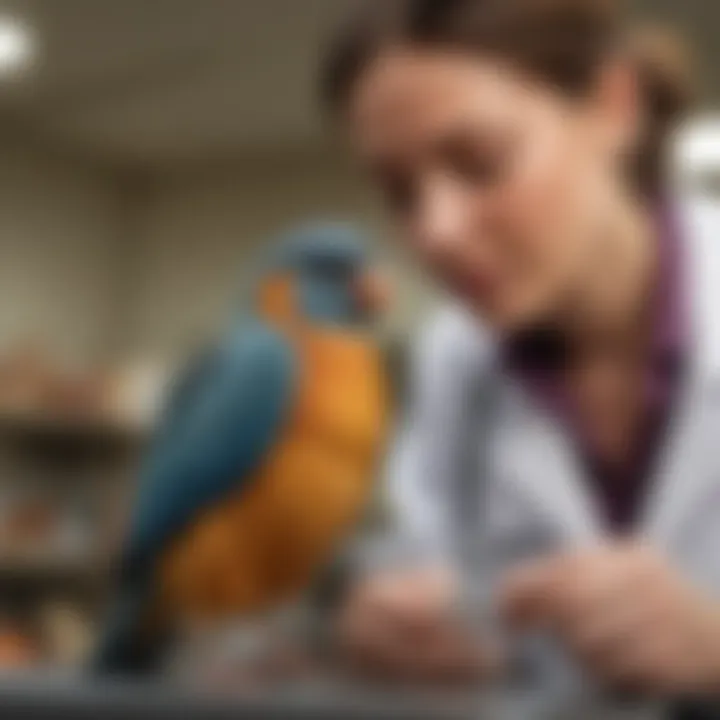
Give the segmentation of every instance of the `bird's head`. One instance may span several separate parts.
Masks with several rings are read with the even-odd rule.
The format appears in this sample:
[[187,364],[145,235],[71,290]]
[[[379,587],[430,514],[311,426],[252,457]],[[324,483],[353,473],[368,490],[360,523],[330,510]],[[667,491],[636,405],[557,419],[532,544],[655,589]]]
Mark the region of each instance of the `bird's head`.
[[387,289],[380,275],[372,266],[364,237],[350,226],[341,224],[320,224],[305,227],[287,234],[279,240],[265,257],[260,274],[256,299],[258,311],[261,316],[277,321],[301,320],[314,325],[329,325],[349,329],[365,327],[380,314],[387,304]]

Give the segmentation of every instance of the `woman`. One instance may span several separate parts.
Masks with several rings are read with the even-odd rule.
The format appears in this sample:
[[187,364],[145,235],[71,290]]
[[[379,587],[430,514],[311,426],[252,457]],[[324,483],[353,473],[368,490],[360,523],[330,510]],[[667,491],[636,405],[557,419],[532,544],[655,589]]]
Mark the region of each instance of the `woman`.
[[[343,637],[352,654],[388,674],[431,680],[488,667],[489,647],[468,642],[452,611],[464,587],[494,585],[504,618],[518,631],[549,627],[580,666],[600,682],[669,696],[720,693],[720,457],[716,450],[720,416],[720,313],[714,303],[720,282],[720,218],[711,207],[688,206],[673,199],[665,163],[672,131],[682,115],[687,94],[677,71],[650,41],[628,37],[609,1],[583,0],[379,0],[365,3],[336,42],[325,75],[325,95],[388,204],[408,248],[453,295],[458,304],[441,313],[421,343],[412,409],[391,476],[401,526],[426,552],[395,571],[369,573],[354,586],[343,613]],[[483,561],[456,552],[465,520],[483,532]],[[474,411],[469,400],[481,387],[491,391]],[[481,448],[481,467],[466,463]]]

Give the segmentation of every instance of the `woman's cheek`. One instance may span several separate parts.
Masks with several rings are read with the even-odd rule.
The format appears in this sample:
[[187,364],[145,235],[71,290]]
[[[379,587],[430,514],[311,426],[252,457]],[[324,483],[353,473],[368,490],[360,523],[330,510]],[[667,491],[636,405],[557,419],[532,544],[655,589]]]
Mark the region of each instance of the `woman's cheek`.
[[503,271],[503,281],[498,300],[509,323],[522,324],[541,319],[547,312],[559,280],[559,267],[563,262],[563,244],[562,231],[558,224],[553,190],[546,187],[541,189],[534,186],[526,188],[519,187],[513,197],[508,197],[503,214],[505,219],[498,231],[502,237]]
[[585,223],[583,219],[587,214],[589,176],[592,170],[593,159],[582,143],[582,136],[570,121],[552,115],[543,122],[538,121],[537,132],[528,140],[519,156],[512,182],[508,183],[507,209],[518,224],[518,235],[527,239],[529,249],[539,256],[544,255],[552,259],[568,250],[567,244],[577,239]]

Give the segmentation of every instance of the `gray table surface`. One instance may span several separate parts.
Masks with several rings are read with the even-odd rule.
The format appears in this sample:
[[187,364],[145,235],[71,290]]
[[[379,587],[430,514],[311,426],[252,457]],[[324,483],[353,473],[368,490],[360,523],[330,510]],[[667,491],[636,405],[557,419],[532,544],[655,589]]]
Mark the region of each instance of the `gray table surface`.
[[[410,693],[386,692],[376,689],[325,685],[321,682],[305,683],[301,686],[276,688],[262,693],[223,691],[191,691],[175,686],[155,684],[91,683],[75,678],[53,676],[17,677],[0,679],[0,719],[22,718],[26,720],[61,718],[65,719],[110,720],[133,717],[166,718],[199,718],[210,720],[242,720],[251,718],[261,720],[326,720],[458,720],[527,720],[540,717],[544,720],[566,720],[556,715],[538,715],[530,699],[508,693],[433,693],[417,691]],[[581,720],[644,720],[645,715],[632,708],[610,712],[597,709],[574,716]]]

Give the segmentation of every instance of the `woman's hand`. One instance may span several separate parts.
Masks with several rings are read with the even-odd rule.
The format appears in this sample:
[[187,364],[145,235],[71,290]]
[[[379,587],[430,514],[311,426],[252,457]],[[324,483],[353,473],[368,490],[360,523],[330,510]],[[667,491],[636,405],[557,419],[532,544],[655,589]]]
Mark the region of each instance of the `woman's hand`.
[[525,627],[543,627],[555,629],[585,665],[601,679],[614,685],[667,695],[720,691],[720,605],[691,587],[657,554],[648,548],[633,544],[616,544],[597,551],[548,560],[521,570],[509,579],[502,597],[508,620]]
[[344,656],[358,669],[384,680],[431,683],[447,683],[470,682],[484,677],[491,666],[480,650],[476,638],[470,637],[453,616],[456,585],[449,573],[442,570],[415,570],[371,577],[352,592],[340,616],[337,637]]

